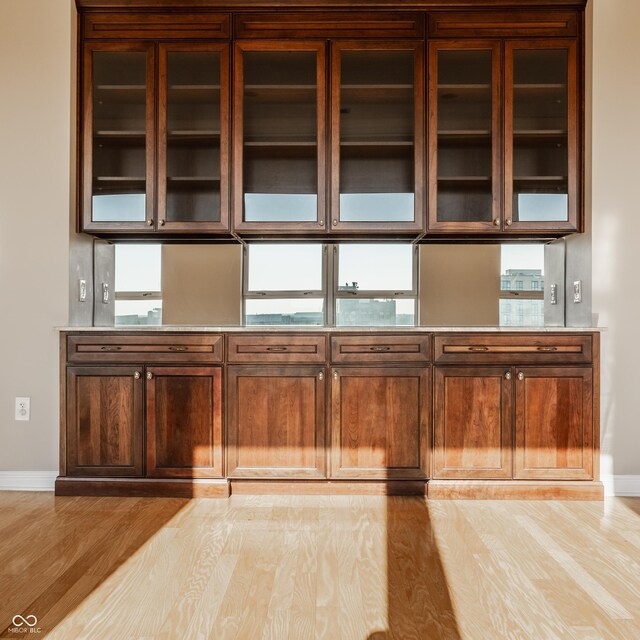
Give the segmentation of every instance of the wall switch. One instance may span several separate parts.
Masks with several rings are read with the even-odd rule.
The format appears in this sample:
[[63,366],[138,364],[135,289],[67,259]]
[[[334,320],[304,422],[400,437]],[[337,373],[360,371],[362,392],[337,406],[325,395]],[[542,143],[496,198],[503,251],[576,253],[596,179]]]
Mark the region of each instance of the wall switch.
[[109,287],[108,283],[103,282],[102,285],[102,303],[104,304],[108,304],[109,302]]
[[581,303],[582,301],[582,295],[581,280],[576,280],[573,284],[573,299],[574,303]]
[[80,302],[85,302],[87,299],[87,287],[86,280],[84,279],[79,279],[78,284],[78,297]]
[[30,397],[15,397],[15,421],[30,421]]
[[550,304],[553,305],[557,305],[557,284],[551,284],[550,287]]

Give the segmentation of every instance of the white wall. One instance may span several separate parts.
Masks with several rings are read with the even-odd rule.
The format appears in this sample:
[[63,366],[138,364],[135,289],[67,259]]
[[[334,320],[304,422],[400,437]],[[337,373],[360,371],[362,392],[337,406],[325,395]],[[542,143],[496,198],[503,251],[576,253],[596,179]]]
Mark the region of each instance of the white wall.
[[[55,471],[58,467],[59,398],[58,381],[58,337],[53,327],[66,324],[68,313],[71,103],[72,31],[73,12],[70,0],[1,0],[0,5],[0,471],[23,470]],[[30,422],[14,422],[14,396],[31,396],[32,418]]]
[[640,405],[637,398],[640,385],[640,159],[640,41],[637,34],[640,23],[640,2],[636,0],[591,0],[593,7],[593,118],[592,139],[593,309],[600,325],[609,328],[603,336],[602,398],[602,433],[603,473],[640,476]]

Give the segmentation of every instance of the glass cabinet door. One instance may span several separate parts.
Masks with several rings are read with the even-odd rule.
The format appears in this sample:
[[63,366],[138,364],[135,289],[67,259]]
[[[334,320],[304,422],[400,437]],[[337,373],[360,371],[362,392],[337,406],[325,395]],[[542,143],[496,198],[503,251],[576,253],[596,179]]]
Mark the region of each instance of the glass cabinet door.
[[143,229],[153,225],[154,163],[154,58],[152,45],[109,45],[87,45],[84,55],[84,87],[85,95],[83,195],[83,226],[85,230]]
[[227,45],[205,44],[177,45],[159,45],[159,136],[158,159],[158,229],[162,231],[187,232],[191,230],[222,230],[228,228],[228,84],[229,62]]
[[324,200],[325,178],[325,45],[321,43],[252,43],[236,43],[234,90],[234,227],[241,230],[274,230],[284,233],[302,230],[306,233],[325,232],[325,204]]
[[411,43],[390,44],[370,43],[334,43],[332,51],[332,204],[331,229],[337,231],[354,230],[383,231],[396,230],[418,230],[422,229],[423,117],[423,66],[422,45]]
[[573,41],[554,41],[550,42],[506,42],[505,50],[505,225],[508,230],[521,232],[525,230],[574,230],[578,229],[577,147],[578,125],[576,49]]
[[429,161],[429,183],[430,189],[428,230],[433,231],[461,231],[489,233],[501,231],[500,204],[500,44],[496,42],[441,43],[430,44],[429,92],[430,100],[429,125],[430,146]]

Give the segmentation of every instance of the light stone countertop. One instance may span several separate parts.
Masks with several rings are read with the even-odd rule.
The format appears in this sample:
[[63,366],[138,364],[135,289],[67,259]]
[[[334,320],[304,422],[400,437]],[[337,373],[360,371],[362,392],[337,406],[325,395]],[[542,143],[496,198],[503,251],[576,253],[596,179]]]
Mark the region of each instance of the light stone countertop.
[[345,327],[332,327],[308,325],[260,325],[240,326],[236,325],[222,326],[173,326],[169,325],[153,326],[134,325],[128,326],[121,325],[110,327],[57,327],[56,330],[62,332],[103,333],[107,332],[128,333],[419,333],[454,332],[517,333],[521,332],[538,333],[583,333],[607,331],[602,327],[510,327],[488,326],[421,326],[411,327],[407,326]]

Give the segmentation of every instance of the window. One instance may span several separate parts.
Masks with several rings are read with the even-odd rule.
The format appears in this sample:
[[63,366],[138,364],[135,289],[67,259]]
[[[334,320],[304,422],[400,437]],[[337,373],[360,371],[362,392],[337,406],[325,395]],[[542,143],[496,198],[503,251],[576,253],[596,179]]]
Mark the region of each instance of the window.
[[244,319],[246,325],[297,325],[380,326],[415,325],[417,300],[417,250],[413,245],[404,243],[384,244],[343,244],[331,246],[319,244],[266,244],[251,243],[245,248]]
[[249,244],[245,250],[244,311],[245,325],[325,325],[326,300],[326,248],[321,244],[270,244]]
[[161,249],[161,245],[115,244],[115,325],[158,325],[162,323]]
[[[502,245],[501,250],[501,291],[499,305],[500,322],[502,326],[524,326],[529,327],[544,326],[544,244],[518,244],[516,245]],[[515,282],[515,290],[511,290],[511,281]],[[515,305],[510,302],[516,301]]]

